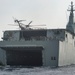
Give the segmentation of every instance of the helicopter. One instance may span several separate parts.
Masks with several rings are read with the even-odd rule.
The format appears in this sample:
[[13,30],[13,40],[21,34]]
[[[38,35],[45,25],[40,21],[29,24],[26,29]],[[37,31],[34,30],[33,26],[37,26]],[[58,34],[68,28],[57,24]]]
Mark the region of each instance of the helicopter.
[[19,20],[15,18],[14,19],[13,17],[15,24],[16,22],[21,30],[32,29],[31,27],[36,26],[47,26],[45,25],[32,25],[30,24],[34,21],[31,21],[26,25],[21,22],[23,21],[27,21],[25,20]]

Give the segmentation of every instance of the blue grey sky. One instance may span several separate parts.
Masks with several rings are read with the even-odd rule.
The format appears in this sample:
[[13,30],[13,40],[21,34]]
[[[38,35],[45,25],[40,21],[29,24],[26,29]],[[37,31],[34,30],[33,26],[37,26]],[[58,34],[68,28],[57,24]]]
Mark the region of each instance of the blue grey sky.
[[11,29],[15,29],[19,28],[16,26],[12,26],[7,24],[14,24],[13,18],[11,17],[14,17],[18,19],[23,19],[27,21],[25,22],[24,23],[26,24],[30,22],[31,21],[33,21],[32,25],[33,24],[40,24],[38,25],[42,24],[46,24],[47,28],[65,28],[68,21],[69,12],[67,12],[67,10],[69,6],[71,1],[73,1],[75,5],[75,0],[0,0],[0,36],[1,38],[3,34],[2,33],[4,32],[1,32],[7,30]]

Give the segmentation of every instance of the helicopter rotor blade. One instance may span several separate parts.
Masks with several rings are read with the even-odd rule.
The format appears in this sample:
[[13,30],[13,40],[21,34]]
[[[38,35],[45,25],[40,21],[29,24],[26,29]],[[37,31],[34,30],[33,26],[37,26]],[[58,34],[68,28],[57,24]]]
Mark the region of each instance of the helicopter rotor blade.
[[9,24],[7,25],[17,26],[19,25]]
[[25,21],[27,20],[19,20],[19,22]]
[[11,17],[15,20],[18,20],[14,17]]
[[29,25],[33,22],[31,20],[28,25]]
[[45,25],[30,25],[30,27],[37,26],[47,26]]
[[19,22],[21,21],[13,17],[15,23]]

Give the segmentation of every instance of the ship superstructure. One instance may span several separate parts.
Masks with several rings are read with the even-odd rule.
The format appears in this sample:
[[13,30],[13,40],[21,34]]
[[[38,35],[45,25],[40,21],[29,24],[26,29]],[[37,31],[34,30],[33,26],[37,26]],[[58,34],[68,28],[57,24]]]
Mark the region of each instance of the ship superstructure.
[[69,21],[66,28],[68,30],[71,32],[75,33],[75,26],[74,17],[74,13],[75,9],[73,8],[74,6],[72,1],[70,7],[71,5],[71,9],[68,9],[68,11],[70,11]]
[[70,12],[69,21],[67,25],[66,29],[32,29],[30,28],[18,30],[11,30],[11,31],[9,30],[4,32],[3,41],[0,41],[0,63],[4,65],[16,65],[33,66],[49,66],[53,67],[62,66],[66,65],[75,64],[75,36],[74,29],[73,27],[75,23],[74,24],[73,17],[74,19],[73,13],[74,9],[73,8],[73,2],[71,2],[71,8]]

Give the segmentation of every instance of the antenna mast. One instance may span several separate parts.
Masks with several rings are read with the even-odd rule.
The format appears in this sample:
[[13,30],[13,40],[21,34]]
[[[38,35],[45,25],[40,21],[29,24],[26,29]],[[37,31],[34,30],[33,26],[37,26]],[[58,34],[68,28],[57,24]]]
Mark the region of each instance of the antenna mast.
[[69,22],[69,24],[73,24],[74,22],[74,16],[73,11],[75,11],[74,6],[72,1],[70,7],[72,8],[67,10],[70,11]]

